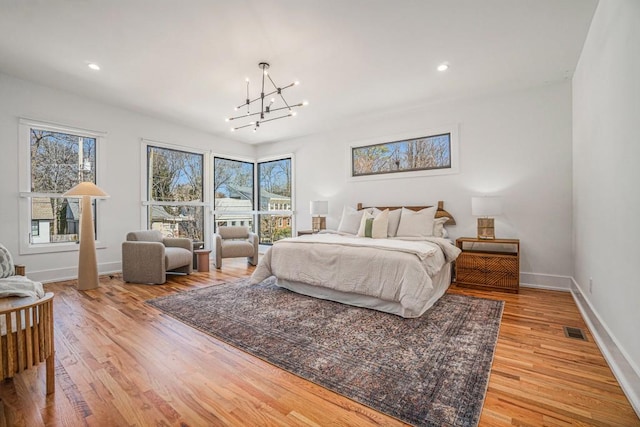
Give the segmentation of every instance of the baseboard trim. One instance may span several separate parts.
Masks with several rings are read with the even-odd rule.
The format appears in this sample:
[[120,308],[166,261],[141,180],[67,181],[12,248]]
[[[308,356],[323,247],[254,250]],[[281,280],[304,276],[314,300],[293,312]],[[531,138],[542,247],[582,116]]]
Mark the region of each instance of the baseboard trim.
[[546,274],[525,272],[520,272],[520,286],[525,287],[559,291],[570,292],[572,281],[572,277],[566,276]]
[[640,370],[635,366],[606,325],[601,319],[599,315],[574,278],[572,278],[571,292],[575,302],[605,359],[612,370],[622,389],[636,413],[640,418]]
[[[26,274],[32,280],[44,283],[56,282],[77,279],[78,275],[78,271],[77,267],[66,267],[62,268],[37,271],[27,271]],[[122,271],[122,266],[121,262],[111,262],[109,263],[103,263],[98,265],[98,273],[101,275],[113,274]]]

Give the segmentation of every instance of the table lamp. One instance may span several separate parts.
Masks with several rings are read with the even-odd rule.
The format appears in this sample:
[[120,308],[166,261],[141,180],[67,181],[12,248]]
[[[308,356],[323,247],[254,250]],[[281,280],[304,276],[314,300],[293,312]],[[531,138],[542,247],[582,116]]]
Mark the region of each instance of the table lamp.
[[326,218],[323,216],[328,214],[328,201],[310,201],[310,209],[312,217],[312,229],[314,233],[326,229]]
[[489,217],[503,214],[502,213],[502,201],[500,197],[494,197],[472,197],[472,215],[480,217],[477,220],[477,233],[478,239],[482,239],[491,240],[495,239],[495,234],[494,219]]
[[108,194],[91,182],[81,182],[63,194],[62,196],[68,198],[81,198],[80,225],[80,232],[78,274],[78,290],[84,290],[94,289],[98,287],[98,275],[93,218],[91,206],[91,198],[109,198]]

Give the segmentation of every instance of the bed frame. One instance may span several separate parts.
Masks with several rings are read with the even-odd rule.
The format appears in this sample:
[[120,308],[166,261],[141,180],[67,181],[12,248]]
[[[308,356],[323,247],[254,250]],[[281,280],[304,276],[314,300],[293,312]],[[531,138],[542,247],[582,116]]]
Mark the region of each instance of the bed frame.
[[[444,223],[446,225],[455,225],[456,223],[455,219],[449,212],[445,210],[443,206],[444,202],[439,200],[437,206],[437,211],[434,218],[448,217],[450,219]],[[415,211],[419,211],[426,208],[432,207],[432,205],[427,205],[425,206],[404,206],[404,208],[409,209]],[[376,209],[383,210],[387,209],[392,210],[401,209],[403,206],[375,206]],[[357,210],[372,208],[374,207],[364,207],[362,203],[357,203]]]

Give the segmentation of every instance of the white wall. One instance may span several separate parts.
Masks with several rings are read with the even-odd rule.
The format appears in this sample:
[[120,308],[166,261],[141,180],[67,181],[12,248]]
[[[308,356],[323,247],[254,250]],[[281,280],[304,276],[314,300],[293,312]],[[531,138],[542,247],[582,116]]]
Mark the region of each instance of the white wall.
[[[573,223],[574,277],[583,294],[635,371],[640,376],[640,277],[637,269],[640,258],[640,168],[638,164],[640,157],[640,3],[636,0],[618,0],[614,1],[600,1],[587,37],[573,80],[573,110],[574,208]],[[640,397],[640,382],[634,385]],[[640,400],[635,403],[640,414]],[[589,282],[593,278],[592,290]]]
[[[328,200],[330,212],[327,221],[327,228],[337,228],[343,205],[355,206],[358,201],[370,205],[420,205],[444,200],[446,209],[455,216],[458,225],[449,228],[453,237],[476,235],[476,219],[471,216],[471,197],[487,192],[503,196],[504,215],[496,218],[496,236],[520,238],[522,251],[521,271],[525,273],[522,278],[523,283],[556,286],[568,288],[572,274],[571,229],[572,212],[571,201],[571,89],[568,81],[543,87],[480,98],[460,100],[408,110],[360,118],[344,126],[304,138],[257,147],[259,157],[294,151],[296,158],[297,224],[300,229],[310,228],[309,200]],[[350,144],[379,137],[381,142],[394,140],[394,135],[412,133],[417,137],[422,136],[426,129],[459,123],[460,173],[451,175],[353,182],[347,179],[349,169],[348,152]]]
[[69,252],[19,256],[18,210],[18,118],[23,117],[87,129],[107,132],[105,152],[107,164],[104,179],[99,185],[111,196],[108,200],[100,202],[100,212],[105,232],[98,238],[107,244],[107,248],[97,250],[100,272],[120,270],[121,244],[127,232],[141,228],[141,187],[140,183],[141,153],[141,138],[191,147],[213,150],[217,153],[254,157],[255,148],[247,144],[226,141],[205,133],[125,110],[0,74],[0,143],[1,149],[0,164],[1,175],[0,186],[0,241],[13,253],[17,263],[25,264],[30,277],[40,280],[52,280],[76,276],[78,252]]

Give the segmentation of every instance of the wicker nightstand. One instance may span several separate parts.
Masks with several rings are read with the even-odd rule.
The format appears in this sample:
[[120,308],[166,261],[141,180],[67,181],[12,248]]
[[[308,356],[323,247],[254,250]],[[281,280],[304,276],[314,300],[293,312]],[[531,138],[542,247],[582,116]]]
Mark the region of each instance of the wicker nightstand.
[[463,251],[455,261],[456,269],[456,284],[463,286],[472,286],[518,293],[519,289],[519,266],[520,244],[518,239],[502,239],[486,240],[474,238],[460,238],[456,240],[456,245]]

